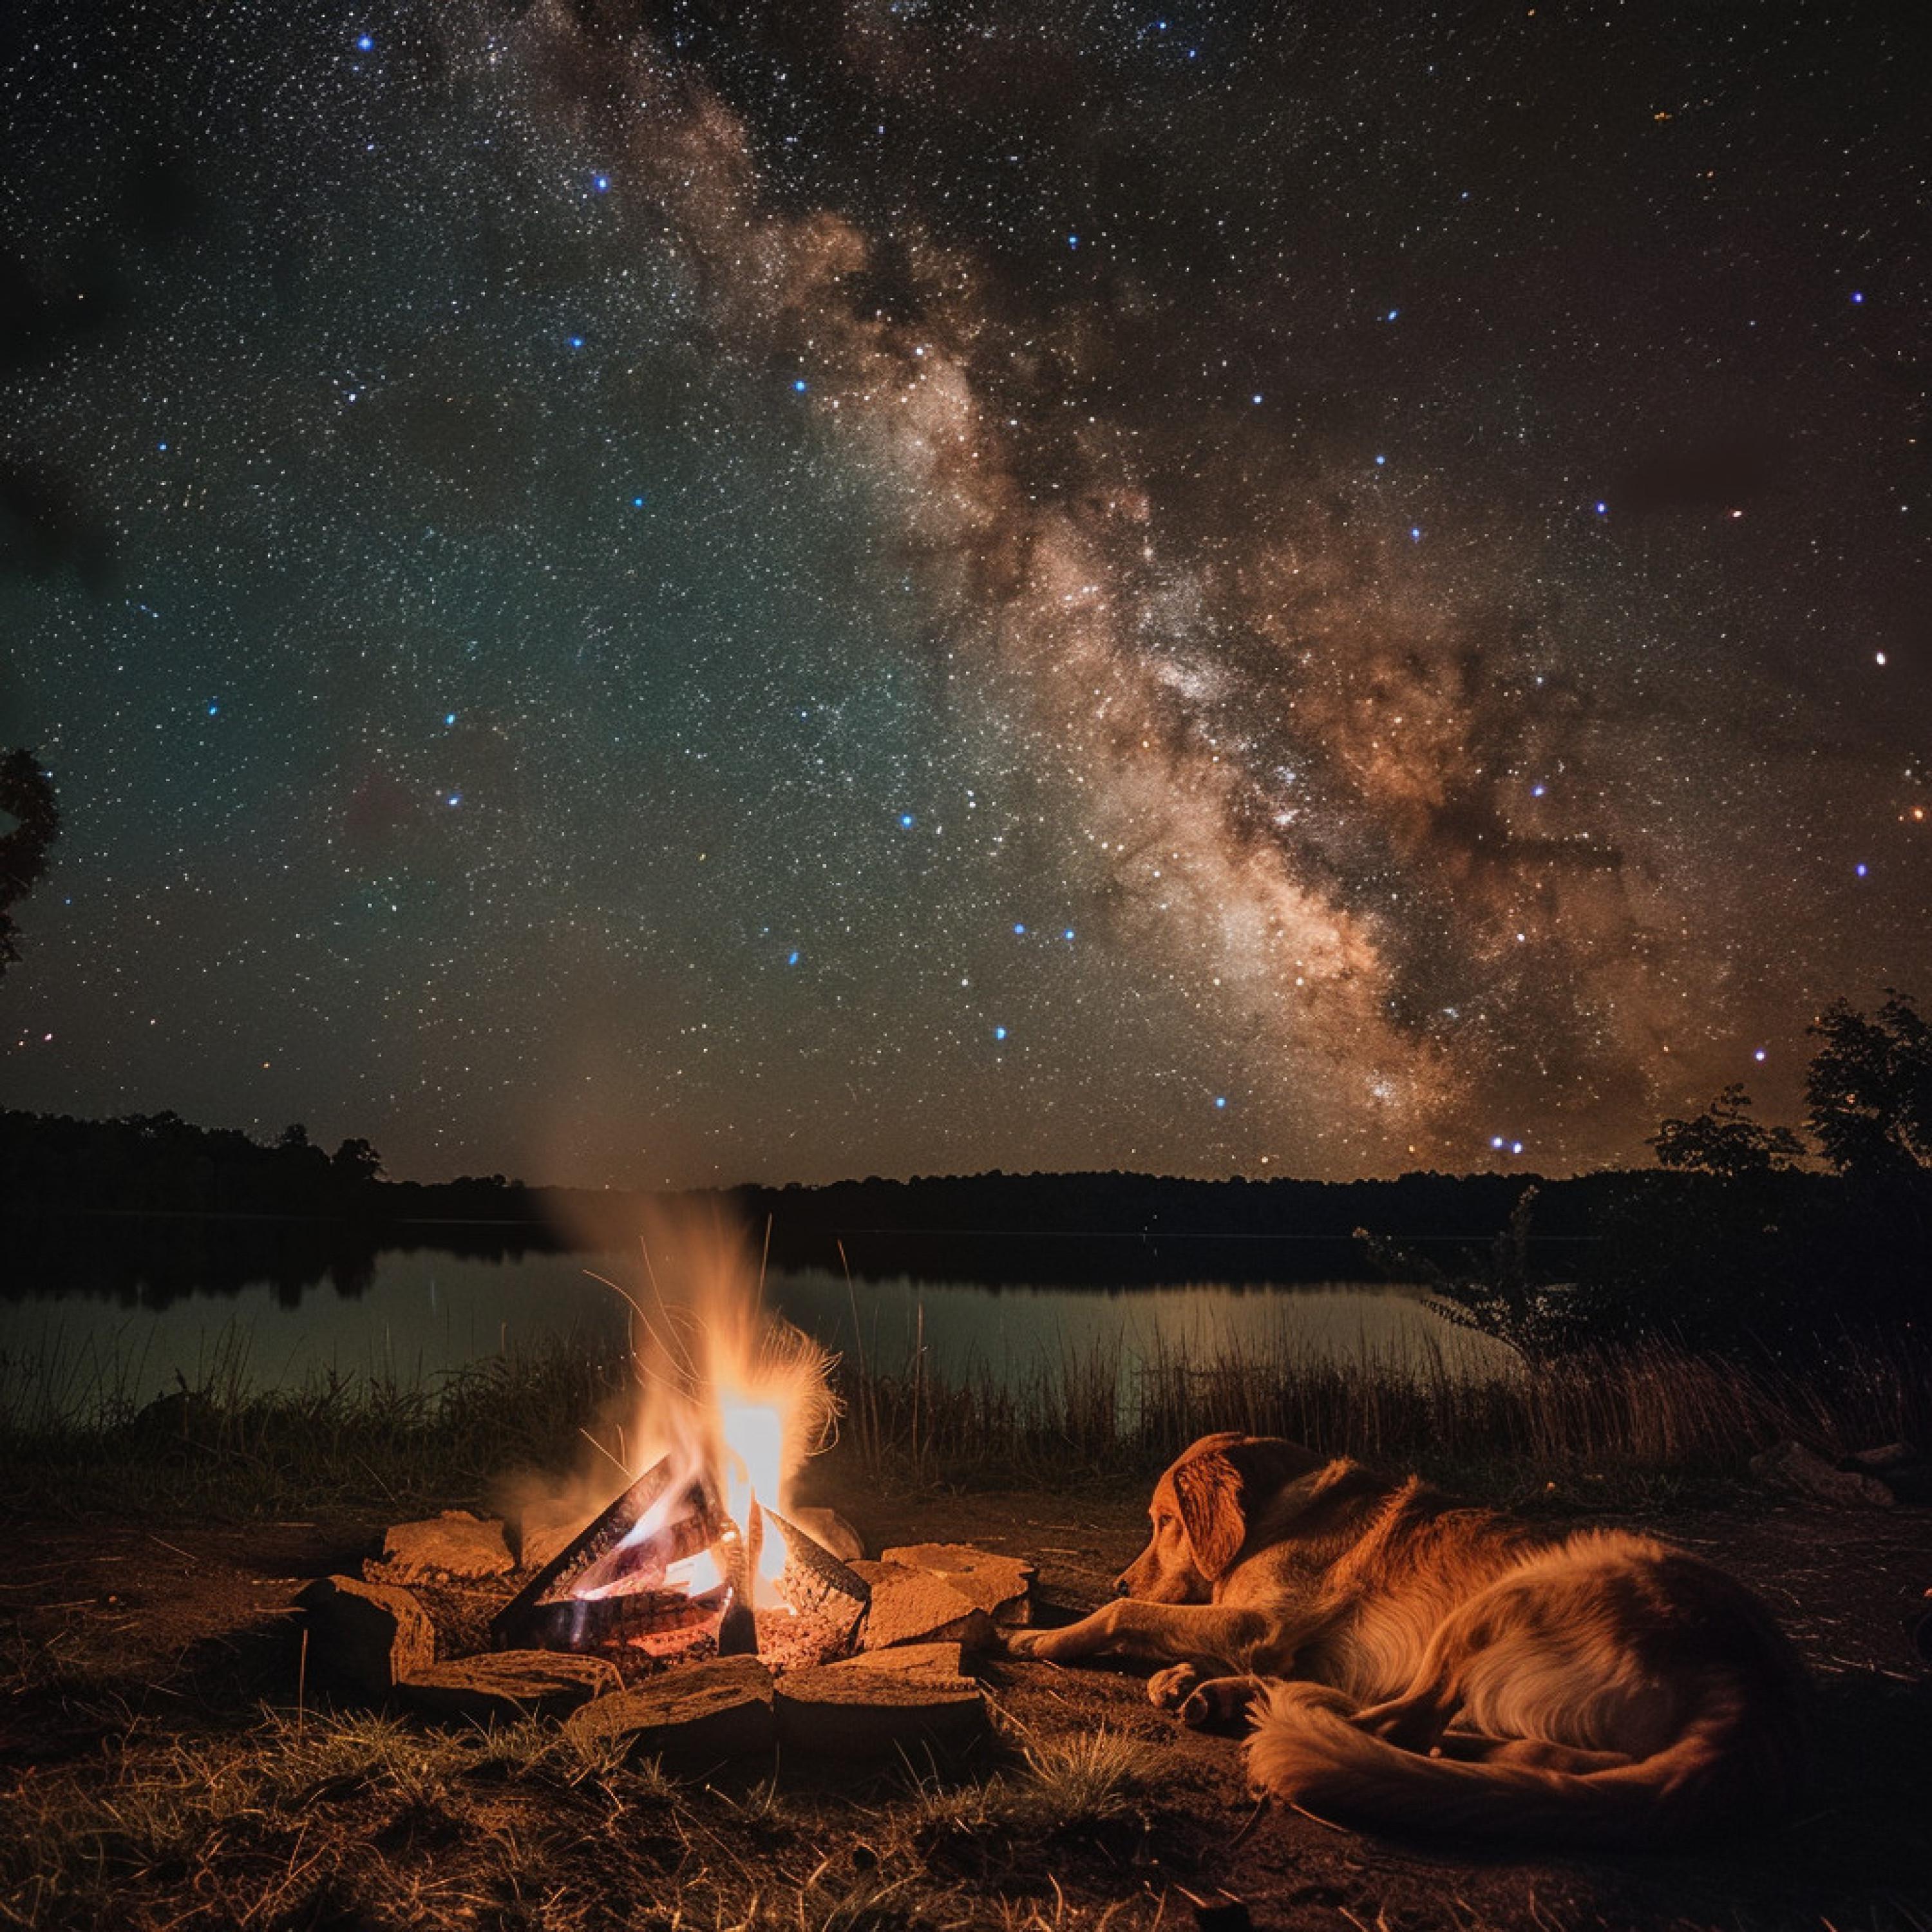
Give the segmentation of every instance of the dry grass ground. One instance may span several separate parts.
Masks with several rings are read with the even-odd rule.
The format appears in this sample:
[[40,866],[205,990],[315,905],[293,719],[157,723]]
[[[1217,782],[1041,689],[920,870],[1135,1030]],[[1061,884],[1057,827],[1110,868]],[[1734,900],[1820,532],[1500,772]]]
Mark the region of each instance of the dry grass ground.
[[[1821,1773],[1816,1802],[1796,1824],[1691,1855],[1528,1858],[1346,1834],[1294,1815],[1252,1816],[1231,1739],[1188,1733],[1146,1705],[1136,1676],[992,1661],[985,1677],[1000,1718],[997,1742],[963,1764],[898,1763],[865,1774],[800,1760],[736,1767],[692,1782],[573,1755],[551,1726],[442,1731],[297,1695],[298,1651],[287,1606],[302,1582],[370,1553],[383,1525],[370,1508],[302,1522],[213,1522],[190,1514],[46,1513],[8,1521],[0,1630],[0,1924],[136,1928],[445,1927],[644,1928],[1187,1927],[1238,1924],[1322,1928],[1932,1928],[1932,1862],[1924,1850],[1932,1696],[1903,1639],[1903,1618],[1932,1581],[1932,1519],[1917,1512],[1837,1513],[1738,1495],[1670,1514],[1623,1510],[1732,1568],[1768,1596],[1808,1654],[1821,1684]],[[1050,1605],[1090,1608],[1138,1543],[1142,1482],[990,1492],[883,1489],[835,1457],[820,1487],[875,1542],[954,1537],[1034,1558]],[[1555,1517],[1583,1511],[1582,1488],[1541,1504]]]

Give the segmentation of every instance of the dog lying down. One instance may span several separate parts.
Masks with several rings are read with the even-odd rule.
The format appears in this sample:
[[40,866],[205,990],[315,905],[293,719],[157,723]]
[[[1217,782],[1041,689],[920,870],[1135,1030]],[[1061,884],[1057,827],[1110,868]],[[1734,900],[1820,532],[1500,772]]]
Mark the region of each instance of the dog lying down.
[[1254,1786],[1327,1818],[1361,1825],[1567,1844],[1651,1846],[1778,1816],[1796,1800],[1804,1768],[1804,1672],[1763,1605],[1710,1564],[1641,1535],[1591,1530],[1552,1540],[1496,1511],[1458,1508],[1414,1478],[1396,1484],[1283,1440],[1222,1433],[1198,1440],[1161,1477],[1153,1493],[1149,1544],[1119,1579],[1118,1598],[1071,1627],[1012,1633],[1012,1654],[1063,1663],[1112,1653],[1165,1664],[1149,1681],[1151,1701],[1195,1725],[1249,1717],[1246,1765]]

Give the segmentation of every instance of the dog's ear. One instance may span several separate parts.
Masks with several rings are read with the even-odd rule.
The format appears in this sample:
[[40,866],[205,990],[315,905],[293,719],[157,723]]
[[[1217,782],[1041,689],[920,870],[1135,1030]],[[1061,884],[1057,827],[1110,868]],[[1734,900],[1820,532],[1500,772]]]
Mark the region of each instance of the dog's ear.
[[1241,1476],[1228,1450],[1241,1438],[1233,1434],[1206,1439],[1212,1446],[1198,1445],[1172,1472],[1178,1509],[1197,1569],[1210,1581],[1217,1580],[1232,1566],[1247,1534],[1241,1501]]

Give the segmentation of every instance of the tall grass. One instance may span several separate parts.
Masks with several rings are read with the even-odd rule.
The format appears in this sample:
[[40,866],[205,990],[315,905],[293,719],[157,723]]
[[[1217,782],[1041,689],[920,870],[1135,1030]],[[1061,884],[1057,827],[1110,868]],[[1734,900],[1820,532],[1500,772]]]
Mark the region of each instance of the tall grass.
[[[1285,1436],[1331,1452],[1464,1479],[1484,1471],[1505,1485],[1576,1477],[1719,1476],[1740,1471],[1751,1453],[1786,1437],[1829,1454],[1892,1441],[1932,1438],[1932,1352],[1923,1343],[1850,1344],[1803,1369],[1684,1352],[1660,1344],[1581,1350],[1528,1369],[1501,1354],[1481,1361],[1439,1341],[1341,1354],[1310,1348],[1286,1328],[1259,1340],[1210,1336],[1159,1340],[1136,1354],[1118,1338],[1063,1347],[1023,1373],[946,1375],[916,1346],[896,1366],[858,1351],[833,1370],[842,1417],[832,1460],[874,1480],[1027,1482],[1143,1473],[1216,1429]],[[622,1348],[556,1339],[440,1374],[320,1375],[295,1387],[257,1389],[240,1338],[217,1346],[170,1396],[136,1406],[141,1364],[104,1356],[78,1360],[54,1346],[0,1354],[0,1457],[15,1504],[70,1506],[78,1494],[140,1506],[174,1503],[246,1511],[379,1501],[392,1508],[488,1496],[494,1483],[519,1467],[562,1470],[586,1460],[586,1426],[625,1410],[633,1368]]]
[[1932,1348],[1852,1342],[1797,1371],[1773,1364],[1687,1352],[1661,1343],[1584,1348],[1528,1368],[1497,1358],[1484,1368],[1426,1338],[1396,1353],[1364,1346],[1352,1356],[1310,1349],[1286,1331],[1264,1340],[1157,1341],[1141,1359],[1124,1361],[1118,1344],[1093,1345],[1017,1380],[982,1373],[949,1381],[920,1365],[917,1439],[911,1436],[910,1381],[879,1372],[843,1373],[849,1448],[869,1467],[883,1472],[909,1464],[927,1477],[1000,1474],[1048,1478],[1159,1466],[1200,1436],[1222,1429],[1286,1436],[1339,1454],[1443,1472],[1502,1466],[1549,1478],[1594,1474],[1719,1475],[1742,1470],[1751,1454],[1787,1437],[1828,1454],[1932,1436]]

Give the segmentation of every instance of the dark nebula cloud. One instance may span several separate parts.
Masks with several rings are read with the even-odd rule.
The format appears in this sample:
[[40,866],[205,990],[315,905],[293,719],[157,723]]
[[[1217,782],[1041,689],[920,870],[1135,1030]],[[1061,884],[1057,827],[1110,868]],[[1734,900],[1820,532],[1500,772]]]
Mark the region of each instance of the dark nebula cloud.
[[[10,404],[14,574],[0,598],[26,649],[6,725],[54,765],[74,833],[39,912],[38,958],[10,978],[22,1096],[80,1112],[168,1105],[250,1123],[332,1116],[414,1172],[464,1166],[628,1180],[1064,1165],[1327,1173],[1630,1159],[1660,1112],[1740,1076],[1788,1099],[1814,1005],[1924,964],[1923,730],[1896,698],[1923,688],[1923,297],[1904,44],[1714,7],[1568,17],[1390,8],[1324,24],[1305,10],[851,2],[764,9],[251,10],[190,30],[144,13],[113,48],[56,4],[6,84],[24,157],[6,211],[28,286]],[[114,260],[120,316],[96,337],[53,322],[80,261]],[[75,164],[112,120],[114,160],[89,187]]]

